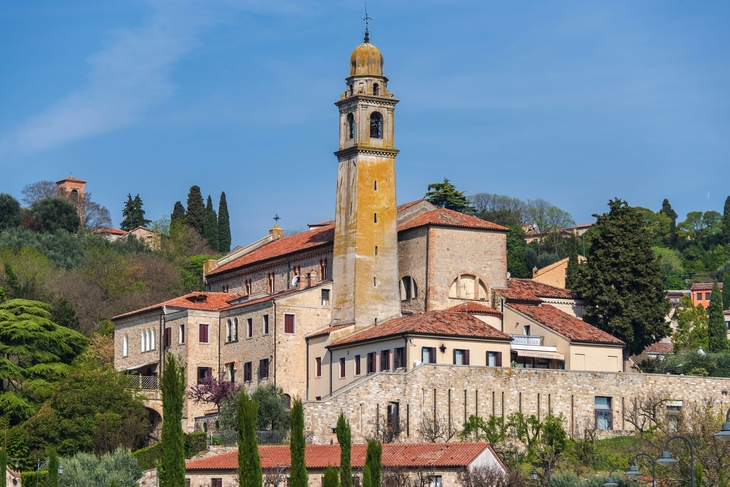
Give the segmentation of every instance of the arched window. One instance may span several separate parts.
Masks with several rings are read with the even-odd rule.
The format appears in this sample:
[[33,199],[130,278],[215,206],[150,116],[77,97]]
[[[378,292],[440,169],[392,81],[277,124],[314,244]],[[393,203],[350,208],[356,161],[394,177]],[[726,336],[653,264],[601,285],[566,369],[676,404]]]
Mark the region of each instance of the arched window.
[[128,351],[129,339],[127,334],[125,334],[123,340],[123,347],[122,353],[123,357],[129,356],[128,355]]
[[376,82],[374,85],[373,83],[373,95],[378,96],[379,94],[379,86]]
[[370,138],[382,138],[382,122],[383,124],[382,115],[378,112],[373,112],[370,117]]
[[70,199],[75,203],[77,203],[79,199],[79,192],[77,189],[73,189],[70,193]]
[[487,300],[488,294],[488,287],[484,281],[475,275],[466,274],[462,274],[455,279],[452,283],[449,292],[449,297],[456,299],[483,300]]
[[403,301],[417,298],[418,294],[417,286],[416,282],[412,277],[408,276],[404,276],[400,282],[400,290],[401,300]]
[[226,336],[228,342],[232,341],[233,340],[232,335],[232,322],[229,318],[227,321],[227,325]]
[[348,138],[353,140],[354,136],[355,126],[354,117],[352,113],[348,113],[347,118],[347,122]]
[[156,331],[157,330],[153,329],[151,331],[151,339],[150,348],[151,350],[155,350],[156,348]]

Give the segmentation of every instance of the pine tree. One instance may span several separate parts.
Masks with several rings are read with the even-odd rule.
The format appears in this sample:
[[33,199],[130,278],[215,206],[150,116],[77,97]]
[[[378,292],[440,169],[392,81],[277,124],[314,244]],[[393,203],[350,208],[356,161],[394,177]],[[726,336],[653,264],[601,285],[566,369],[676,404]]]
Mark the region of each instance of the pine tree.
[[333,466],[328,465],[324,470],[323,481],[323,487],[338,487],[339,483],[338,482],[338,476],[337,471]]
[[566,273],[565,285],[567,289],[571,289],[575,288],[577,276],[579,263],[578,259],[578,255],[576,246],[577,240],[569,243],[569,257],[567,266]]
[[218,223],[217,218],[210,194],[207,198],[207,205],[205,209],[203,232],[203,236],[212,250],[218,251]]
[[641,353],[648,346],[669,334],[669,326],[664,320],[669,307],[660,275],[659,263],[652,250],[648,233],[643,225],[640,213],[623,201],[616,199],[609,202],[610,213],[594,215],[597,219],[591,246],[588,251],[587,262],[579,267],[578,279],[574,288],[586,302],[584,320],[624,341],[624,362],[629,356]]
[[363,487],[381,487],[382,462],[382,445],[376,440],[370,440],[368,444],[363,474]]
[[711,353],[724,352],[728,350],[727,329],[724,319],[722,300],[722,294],[716,281],[713,285],[710,303],[708,310],[709,319],[708,324],[708,348]]
[[446,177],[442,183],[433,183],[428,185],[425,199],[438,207],[452,210],[460,212],[469,212],[472,208],[469,200],[463,191],[459,191]]
[[121,230],[129,231],[140,226],[144,227],[150,223],[150,220],[144,219],[145,213],[142,201],[138,193],[133,199],[129,193],[128,195],[128,199],[122,211],[122,215],[124,218],[120,225]]
[[218,215],[218,251],[226,253],[230,251],[231,241],[230,223],[229,214],[225,192],[222,192],[220,197]]
[[258,403],[250,398],[246,391],[241,391],[237,405],[238,437],[238,468],[239,486],[244,487],[261,487],[263,482],[262,471],[257,441],[256,429],[258,414]]
[[678,216],[669,203],[668,199],[664,199],[663,201],[661,210],[658,212],[667,216],[670,220],[670,228],[669,233],[666,238],[666,243],[669,248],[676,249],[678,239],[676,221]]
[[174,208],[170,218],[171,222],[182,221],[186,220],[186,213],[185,208],[180,201],[175,201]]
[[[45,487],[58,487],[58,478],[59,460],[55,448],[51,448],[49,453],[48,470],[48,479]],[[5,474],[5,470],[1,473]]]
[[730,196],[728,196],[725,201],[723,214],[722,219],[722,236],[721,243],[724,245],[730,245]]
[[343,413],[341,412],[338,418],[336,431],[338,443],[339,443],[341,452],[340,455],[340,487],[352,487],[351,448],[352,450],[351,430],[350,426]]
[[291,459],[290,482],[290,487],[307,487],[308,483],[305,459],[305,453],[304,420],[303,403],[298,397],[294,402],[291,412],[290,452]]
[[190,188],[187,201],[186,224],[198,231],[202,236],[203,234],[205,213],[205,208],[202,195],[199,186],[195,185]]
[[165,357],[160,386],[163,404],[163,419],[161,441],[161,454],[158,469],[159,487],[179,487],[185,485],[185,471],[184,434],[182,429],[183,409],[187,384],[185,368],[182,362],[169,352]]

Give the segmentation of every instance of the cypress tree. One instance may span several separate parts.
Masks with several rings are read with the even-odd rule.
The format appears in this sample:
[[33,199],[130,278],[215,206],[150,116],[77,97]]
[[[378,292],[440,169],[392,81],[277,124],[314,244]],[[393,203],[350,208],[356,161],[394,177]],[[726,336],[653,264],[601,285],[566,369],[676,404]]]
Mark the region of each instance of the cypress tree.
[[723,289],[721,292],[723,299],[724,306],[723,307],[724,310],[730,310],[730,291],[727,286],[730,281],[730,265],[725,265],[725,271],[723,275]]
[[341,452],[340,455],[340,483],[341,487],[352,487],[351,451],[352,447],[351,434],[351,428],[343,413],[341,412],[338,418],[336,431],[338,443],[339,443]]
[[230,225],[229,214],[225,192],[222,192],[219,200],[218,221],[218,250],[221,252],[230,252],[231,240]]
[[212,250],[218,251],[218,222],[210,194],[207,198],[207,205],[205,209],[203,232],[203,236]]
[[676,249],[678,240],[677,231],[676,221],[678,216],[669,203],[668,199],[664,199],[663,201],[661,210],[658,212],[665,215],[670,218],[670,226],[669,233],[666,237],[666,243],[669,248]]
[[324,470],[323,481],[323,487],[338,487],[338,476],[337,471],[333,466],[328,465]]
[[573,289],[576,284],[579,263],[578,260],[578,255],[576,245],[577,241],[574,241],[569,244],[569,257],[566,272],[565,287],[568,289]]
[[186,373],[184,364],[169,352],[165,357],[163,373],[161,379],[161,390],[163,405],[163,419],[161,441],[161,454],[158,466],[159,487],[180,487],[185,485],[185,468],[184,435],[182,428],[182,416],[186,390]]
[[[59,460],[55,448],[51,448],[49,453],[48,470],[48,480],[45,487],[58,487],[58,478]],[[2,473],[5,477],[5,473],[4,469]]]
[[[8,459],[7,452],[7,445],[0,451],[0,472],[2,472],[2,475],[0,475],[0,487],[7,487],[7,478],[5,474],[7,470],[7,463]],[[7,429],[6,434],[7,436]]]
[[730,196],[728,196],[725,201],[724,208],[721,225],[722,225],[722,237],[721,241],[724,246],[730,244]]
[[382,445],[376,440],[369,440],[367,449],[363,475],[363,487],[381,487],[382,462]]
[[175,201],[174,208],[170,218],[171,222],[184,221],[186,217],[186,213],[185,208],[180,201]]
[[199,186],[195,185],[190,188],[187,199],[187,203],[186,224],[198,231],[202,236],[204,226],[205,208],[202,195]]
[[238,468],[239,486],[244,487],[261,487],[263,482],[262,471],[257,441],[256,430],[258,415],[258,403],[250,398],[246,391],[241,391],[237,406],[238,436]]
[[294,402],[291,412],[290,452],[291,460],[290,483],[290,487],[307,487],[308,483],[305,459],[305,453],[304,420],[303,403],[298,397]]
[[722,294],[716,281],[713,285],[710,303],[708,310],[709,319],[708,324],[708,348],[711,353],[724,352],[728,350],[727,329],[725,324],[722,306]]

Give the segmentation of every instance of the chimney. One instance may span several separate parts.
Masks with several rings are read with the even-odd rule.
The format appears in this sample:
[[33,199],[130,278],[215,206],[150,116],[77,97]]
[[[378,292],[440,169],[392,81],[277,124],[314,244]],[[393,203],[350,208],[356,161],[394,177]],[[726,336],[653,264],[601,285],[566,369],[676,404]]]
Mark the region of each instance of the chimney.
[[279,224],[275,224],[273,228],[269,231],[269,233],[272,238],[272,240],[277,240],[283,237],[284,236],[284,232],[282,228],[277,225]]

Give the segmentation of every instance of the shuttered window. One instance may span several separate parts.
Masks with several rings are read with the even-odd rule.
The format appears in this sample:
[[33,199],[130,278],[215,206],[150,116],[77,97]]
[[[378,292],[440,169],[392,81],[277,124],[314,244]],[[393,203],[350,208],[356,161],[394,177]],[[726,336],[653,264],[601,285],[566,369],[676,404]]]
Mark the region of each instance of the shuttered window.
[[293,314],[285,314],[284,319],[285,317],[284,332],[286,333],[293,334],[295,331],[295,315]]

